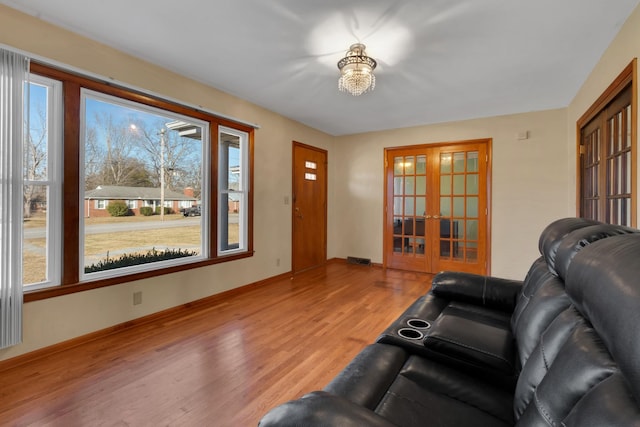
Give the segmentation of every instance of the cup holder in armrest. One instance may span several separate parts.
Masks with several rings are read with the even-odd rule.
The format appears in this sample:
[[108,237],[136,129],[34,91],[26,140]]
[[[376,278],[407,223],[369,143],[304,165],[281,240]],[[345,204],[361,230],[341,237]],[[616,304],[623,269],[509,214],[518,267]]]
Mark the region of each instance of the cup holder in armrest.
[[424,336],[422,332],[416,329],[410,328],[400,328],[397,333],[402,337],[406,339],[415,340],[419,340],[423,338]]
[[422,319],[418,319],[412,318],[414,319],[409,319],[406,323],[410,326],[416,329],[429,329],[431,326],[430,322],[427,321]]

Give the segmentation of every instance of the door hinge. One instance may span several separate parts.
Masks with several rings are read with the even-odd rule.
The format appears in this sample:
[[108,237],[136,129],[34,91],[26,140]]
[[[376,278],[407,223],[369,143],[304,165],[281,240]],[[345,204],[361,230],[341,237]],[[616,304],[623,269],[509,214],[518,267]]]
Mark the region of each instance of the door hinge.
[[586,151],[585,147],[584,145],[580,145],[579,148],[579,153],[580,155],[584,155]]

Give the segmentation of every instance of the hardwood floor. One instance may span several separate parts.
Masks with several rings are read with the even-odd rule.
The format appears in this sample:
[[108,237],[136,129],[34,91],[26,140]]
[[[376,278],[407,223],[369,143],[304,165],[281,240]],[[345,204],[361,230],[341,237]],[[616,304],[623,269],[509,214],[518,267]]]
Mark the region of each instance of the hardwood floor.
[[428,291],[430,275],[334,262],[296,276],[253,288],[207,306],[198,306],[152,322],[121,330],[112,334],[13,368],[0,373],[0,425],[22,426],[255,426],[264,413],[278,404],[324,386],[366,345],[372,342],[415,299]]

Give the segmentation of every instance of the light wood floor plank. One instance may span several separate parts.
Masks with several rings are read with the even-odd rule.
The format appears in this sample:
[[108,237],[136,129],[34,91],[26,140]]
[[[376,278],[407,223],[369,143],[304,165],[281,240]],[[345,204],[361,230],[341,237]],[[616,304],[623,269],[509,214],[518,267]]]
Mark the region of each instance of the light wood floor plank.
[[428,291],[429,275],[347,264],[338,262],[285,279],[257,287],[207,306],[198,306],[150,323],[124,329],[110,335],[39,359],[0,373],[0,425],[23,426],[255,426],[266,411],[278,404],[324,386],[365,346],[373,341],[415,299]]

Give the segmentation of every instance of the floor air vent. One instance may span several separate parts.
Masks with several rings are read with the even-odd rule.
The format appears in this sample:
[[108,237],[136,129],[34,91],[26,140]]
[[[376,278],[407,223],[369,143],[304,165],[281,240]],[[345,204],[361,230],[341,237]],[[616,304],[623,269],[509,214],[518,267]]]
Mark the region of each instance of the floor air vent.
[[347,256],[347,262],[351,264],[364,265],[371,265],[371,261],[370,259]]

